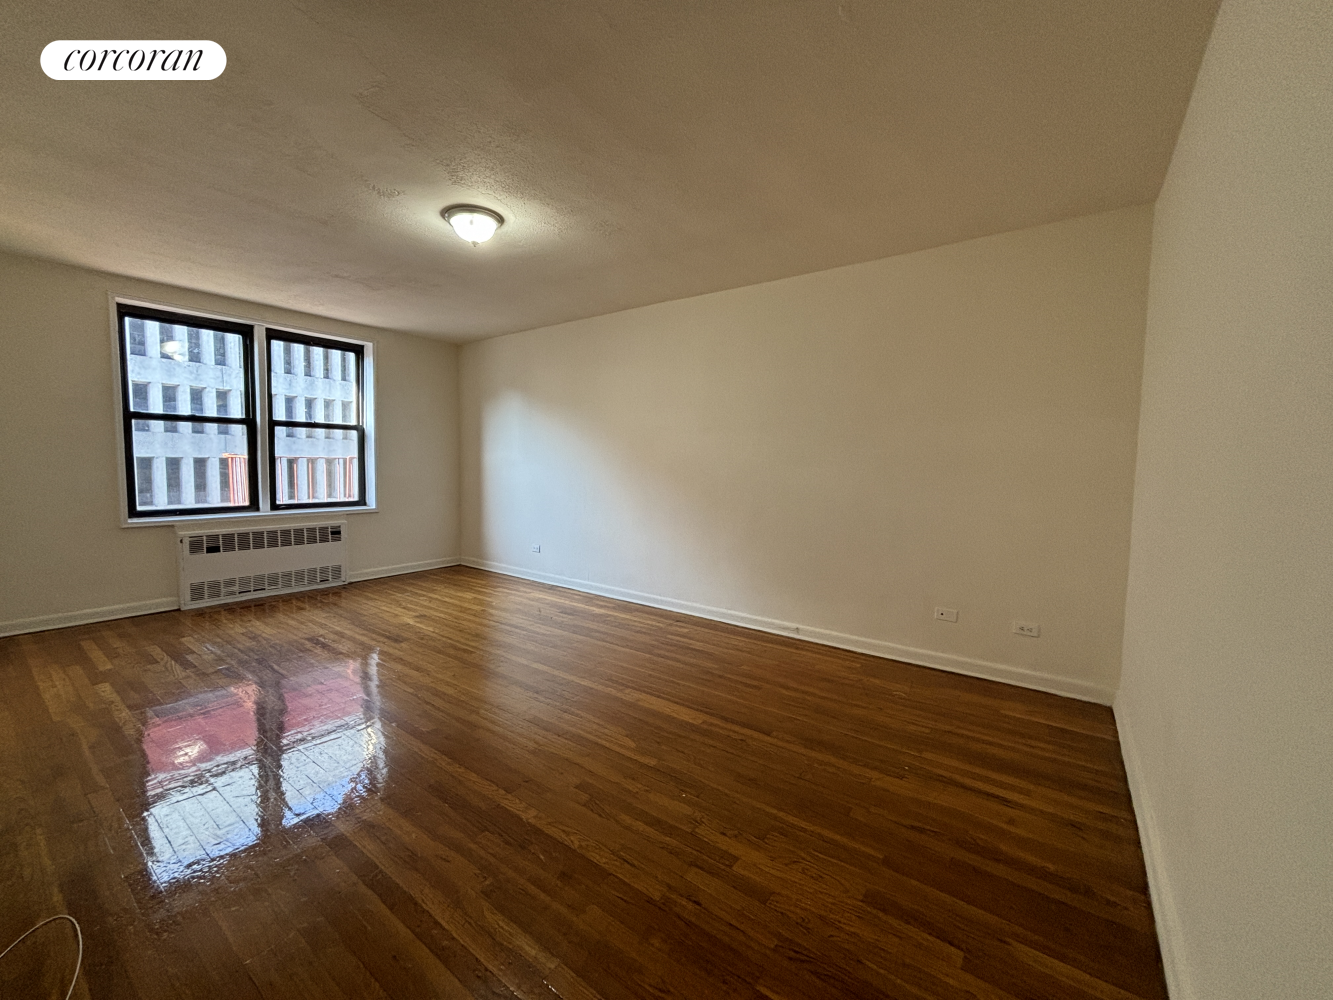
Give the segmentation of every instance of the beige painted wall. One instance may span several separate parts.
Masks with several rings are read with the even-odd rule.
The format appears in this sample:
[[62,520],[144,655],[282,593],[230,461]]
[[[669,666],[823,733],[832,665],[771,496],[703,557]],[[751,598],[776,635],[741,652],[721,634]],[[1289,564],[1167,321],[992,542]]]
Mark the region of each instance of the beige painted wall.
[[[461,362],[464,559],[504,570],[756,624],[792,623],[817,638],[1110,701],[1119,670],[1151,219],[1149,207],[1138,207],[465,345]],[[1039,640],[1012,634],[1014,619],[1040,623]],[[936,605],[959,609],[956,625],[932,620]]]
[[437,340],[380,330],[7,254],[0,254],[0,503],[0,633],[35,624],[27,620],[127,605],[126,611],[174,597],[178,591],[173,527],[121,527],[116,440],[121,431],[114,393],[108,293],[358,338],[376,344],[378,511],[349,515],[351,573],[362,574],[458,556],[457,469],[457,347]]
[[1311,1000],[1333,996],[1333,141],[1333,7],[1324,0],[1225,0],[1163,191],[1156,207],[1122,685],[1116,708],[1147,856],[1167,968],[1176,1000]]

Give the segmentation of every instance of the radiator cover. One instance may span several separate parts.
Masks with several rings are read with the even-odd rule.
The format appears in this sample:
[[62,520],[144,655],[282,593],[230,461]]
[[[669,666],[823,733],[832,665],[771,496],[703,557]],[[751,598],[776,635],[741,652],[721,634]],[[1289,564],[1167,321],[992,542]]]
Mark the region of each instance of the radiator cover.
[[188,609],[278,593],[288,593],[345,584],[348,547],[346,521],[218,531],[178,532],[180,605]]

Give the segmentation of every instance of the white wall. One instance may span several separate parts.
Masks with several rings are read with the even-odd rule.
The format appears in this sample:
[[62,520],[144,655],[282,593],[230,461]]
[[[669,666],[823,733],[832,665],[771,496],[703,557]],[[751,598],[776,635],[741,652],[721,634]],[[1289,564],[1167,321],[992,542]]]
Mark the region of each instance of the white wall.
[[1163,192],[1156,206],[1122,684],[1116,709],[1145,847],[1166,964],[1176,1000],[1310,1000],[1333,997],[1333,6],[1324,0],[1228,0],[1222,6]]
[[108,293],[362,339],[376,344],[378,511],[350,514],[351,575],[365,576],[458,557],[457,402],[457,346],[442,341],[361,326],[7,254],[0,254],[0,559],[0,634],[173,606],[178,591],[173,527],[121,527],[116,442],[122,431],[114,391]]
[[[463,557],[480,565],[755,624],[793,623],[813,637],[1110,702],[1119,672],[1151,213],[1139,207],[470,344],[461,351]],[[1015,618],[1041,624],[1039,640],[1012,634]],[[957,625],[932,620],[936,605],[959,609]]]

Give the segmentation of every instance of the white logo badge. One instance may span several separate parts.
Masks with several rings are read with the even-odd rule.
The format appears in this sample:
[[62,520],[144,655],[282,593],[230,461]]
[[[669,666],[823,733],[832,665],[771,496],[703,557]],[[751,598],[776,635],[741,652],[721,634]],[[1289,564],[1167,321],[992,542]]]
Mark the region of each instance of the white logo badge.
[[61,40],[49,43],[42,52],[40,62],[45,75],[56,80],[212,80],[220,76],[226,66],[226,53],[216,42],[204,40]]

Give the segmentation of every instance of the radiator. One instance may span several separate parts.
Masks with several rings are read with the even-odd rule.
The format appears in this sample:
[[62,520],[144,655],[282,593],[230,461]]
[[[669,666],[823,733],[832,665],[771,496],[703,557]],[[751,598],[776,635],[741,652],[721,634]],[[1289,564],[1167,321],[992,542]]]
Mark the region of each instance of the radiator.
[[286,593],[341,585],[346,582],[347,548],[346,522],[267,527],[262,529],[178,533],[180,605],[187,609],[278,593]]

